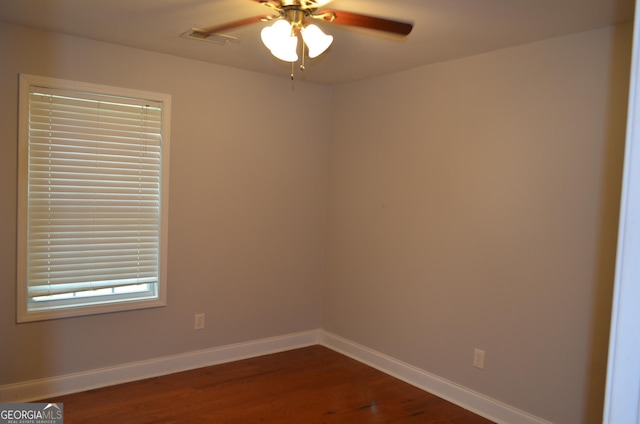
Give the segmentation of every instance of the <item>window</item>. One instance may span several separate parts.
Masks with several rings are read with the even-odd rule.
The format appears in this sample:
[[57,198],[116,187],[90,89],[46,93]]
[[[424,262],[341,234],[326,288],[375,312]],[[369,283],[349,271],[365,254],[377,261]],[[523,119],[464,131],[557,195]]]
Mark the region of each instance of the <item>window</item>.
[[166,304],[166,269],[170,95],[165,95],[21,74],[20,81],[18,228],[18,322],[30,321],[161,306]]

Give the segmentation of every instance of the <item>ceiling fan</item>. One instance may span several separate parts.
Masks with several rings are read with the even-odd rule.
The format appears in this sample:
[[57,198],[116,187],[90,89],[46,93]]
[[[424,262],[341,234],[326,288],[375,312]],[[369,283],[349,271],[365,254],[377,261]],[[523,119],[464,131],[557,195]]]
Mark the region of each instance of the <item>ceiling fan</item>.
[[260,22],[275,21],[273,25],[264,28],[261,33],[262,41],[275,57],[286,62],[291,62],[292,66],[291,78],[293,78],[293,64],[298,61],[298,39],[302,37],[302,63],[299,69],[304,70],[305,45],[308,50],[308,56],[313,59],[326,51],[333,41],[333,37],[324,33],[317,25],[309,23],[313,20],[323,23],[357,27],[376,30],[401,36],[407,36],[413,28],[413,24],[409,22],[388,19],[355,13],[330,9],[320,9],[332,0],[251,0],[266,6],[271,9],[271,13],[251,17],[219,25],[203,28],[192,28],[190,37],[204,39],[235,28]]

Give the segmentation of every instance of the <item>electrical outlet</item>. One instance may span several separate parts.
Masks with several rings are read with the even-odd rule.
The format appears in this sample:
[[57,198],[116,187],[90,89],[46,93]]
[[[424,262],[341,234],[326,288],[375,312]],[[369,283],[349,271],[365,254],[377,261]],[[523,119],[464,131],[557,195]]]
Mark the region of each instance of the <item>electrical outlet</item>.
[[477,348],[475,348],[474,351],[473,362],[473,366],[480,369],[484,369],[485,353],[485,351]]
[[194,315],[194,330],[200,330],[205,328],[205,314],[203,313],[199,313]]

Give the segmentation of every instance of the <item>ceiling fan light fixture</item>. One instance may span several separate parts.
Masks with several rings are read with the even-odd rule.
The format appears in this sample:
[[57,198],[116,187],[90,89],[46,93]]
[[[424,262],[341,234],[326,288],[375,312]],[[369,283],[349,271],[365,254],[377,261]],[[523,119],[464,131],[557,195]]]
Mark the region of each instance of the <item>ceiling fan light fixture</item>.
[[278,20],[271,26],[265,27],[261,32],[261,39],[264,44],[276,58],[288,62],[295,62],[298,60],[297,49],[298,38],[293,33],[291,24],[284,20]]
[[301,30],[303,40],[308,48],[308,53],[310,58],[314,58],[322,54],[329,48],[333,41],[333,36],[325,34],[319,27],[314,24],[309,24]]
[[317,26],[312,24],[306,25],[312,19],[327,24],[335,24],[384,32],[400,36],[408,36],[413,28],[413,23],[404,21],[383,18],[352,12],[328,9],[323,7],[332,0],[252,0],[270,8],[272,13],[245,18],[235,21],[204,28],[193,28],[189,34],[190,38],[203,39],[209,39],[228,30],[260,22],[274,22],[271,26],[262,29],[261,38],[264,44],[277,59],[291,63],[291,76],[293,80],[294,63],[298,61],[298,38],[302,38],[300,70],[305,70],[305,55],[311,59],[320,56],[332,45],[334,37],[326,34]]

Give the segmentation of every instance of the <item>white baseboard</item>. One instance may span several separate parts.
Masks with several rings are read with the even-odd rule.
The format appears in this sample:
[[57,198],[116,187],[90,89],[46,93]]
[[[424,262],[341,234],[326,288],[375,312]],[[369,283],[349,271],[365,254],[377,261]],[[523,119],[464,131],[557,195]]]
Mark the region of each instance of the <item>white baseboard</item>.
[[549,422],[503,403],[412,366],[353,342],[330,333],[320,330],[320,344],[379,370],[390,375],[475,413],[497,423],[512,424],[550,424]]
[[400,361],[348,340],[321,330],[303,332],[170,356],[72,374],[0,386],[0,403],[15,402],[27,402],[42,399],[49,399],[68,394],[123,383],[224,363],[320,344],[460,406],[497,423],[520,424],[551,424],[546,421]]
[[26,402],[59,396],[117,384],[139,380],[212,365],[240,360],[317,344],[319,340],[319,330],[304,332],[203,350],[94,370],[66,375],[0,386],[0,403],[15,402]]

